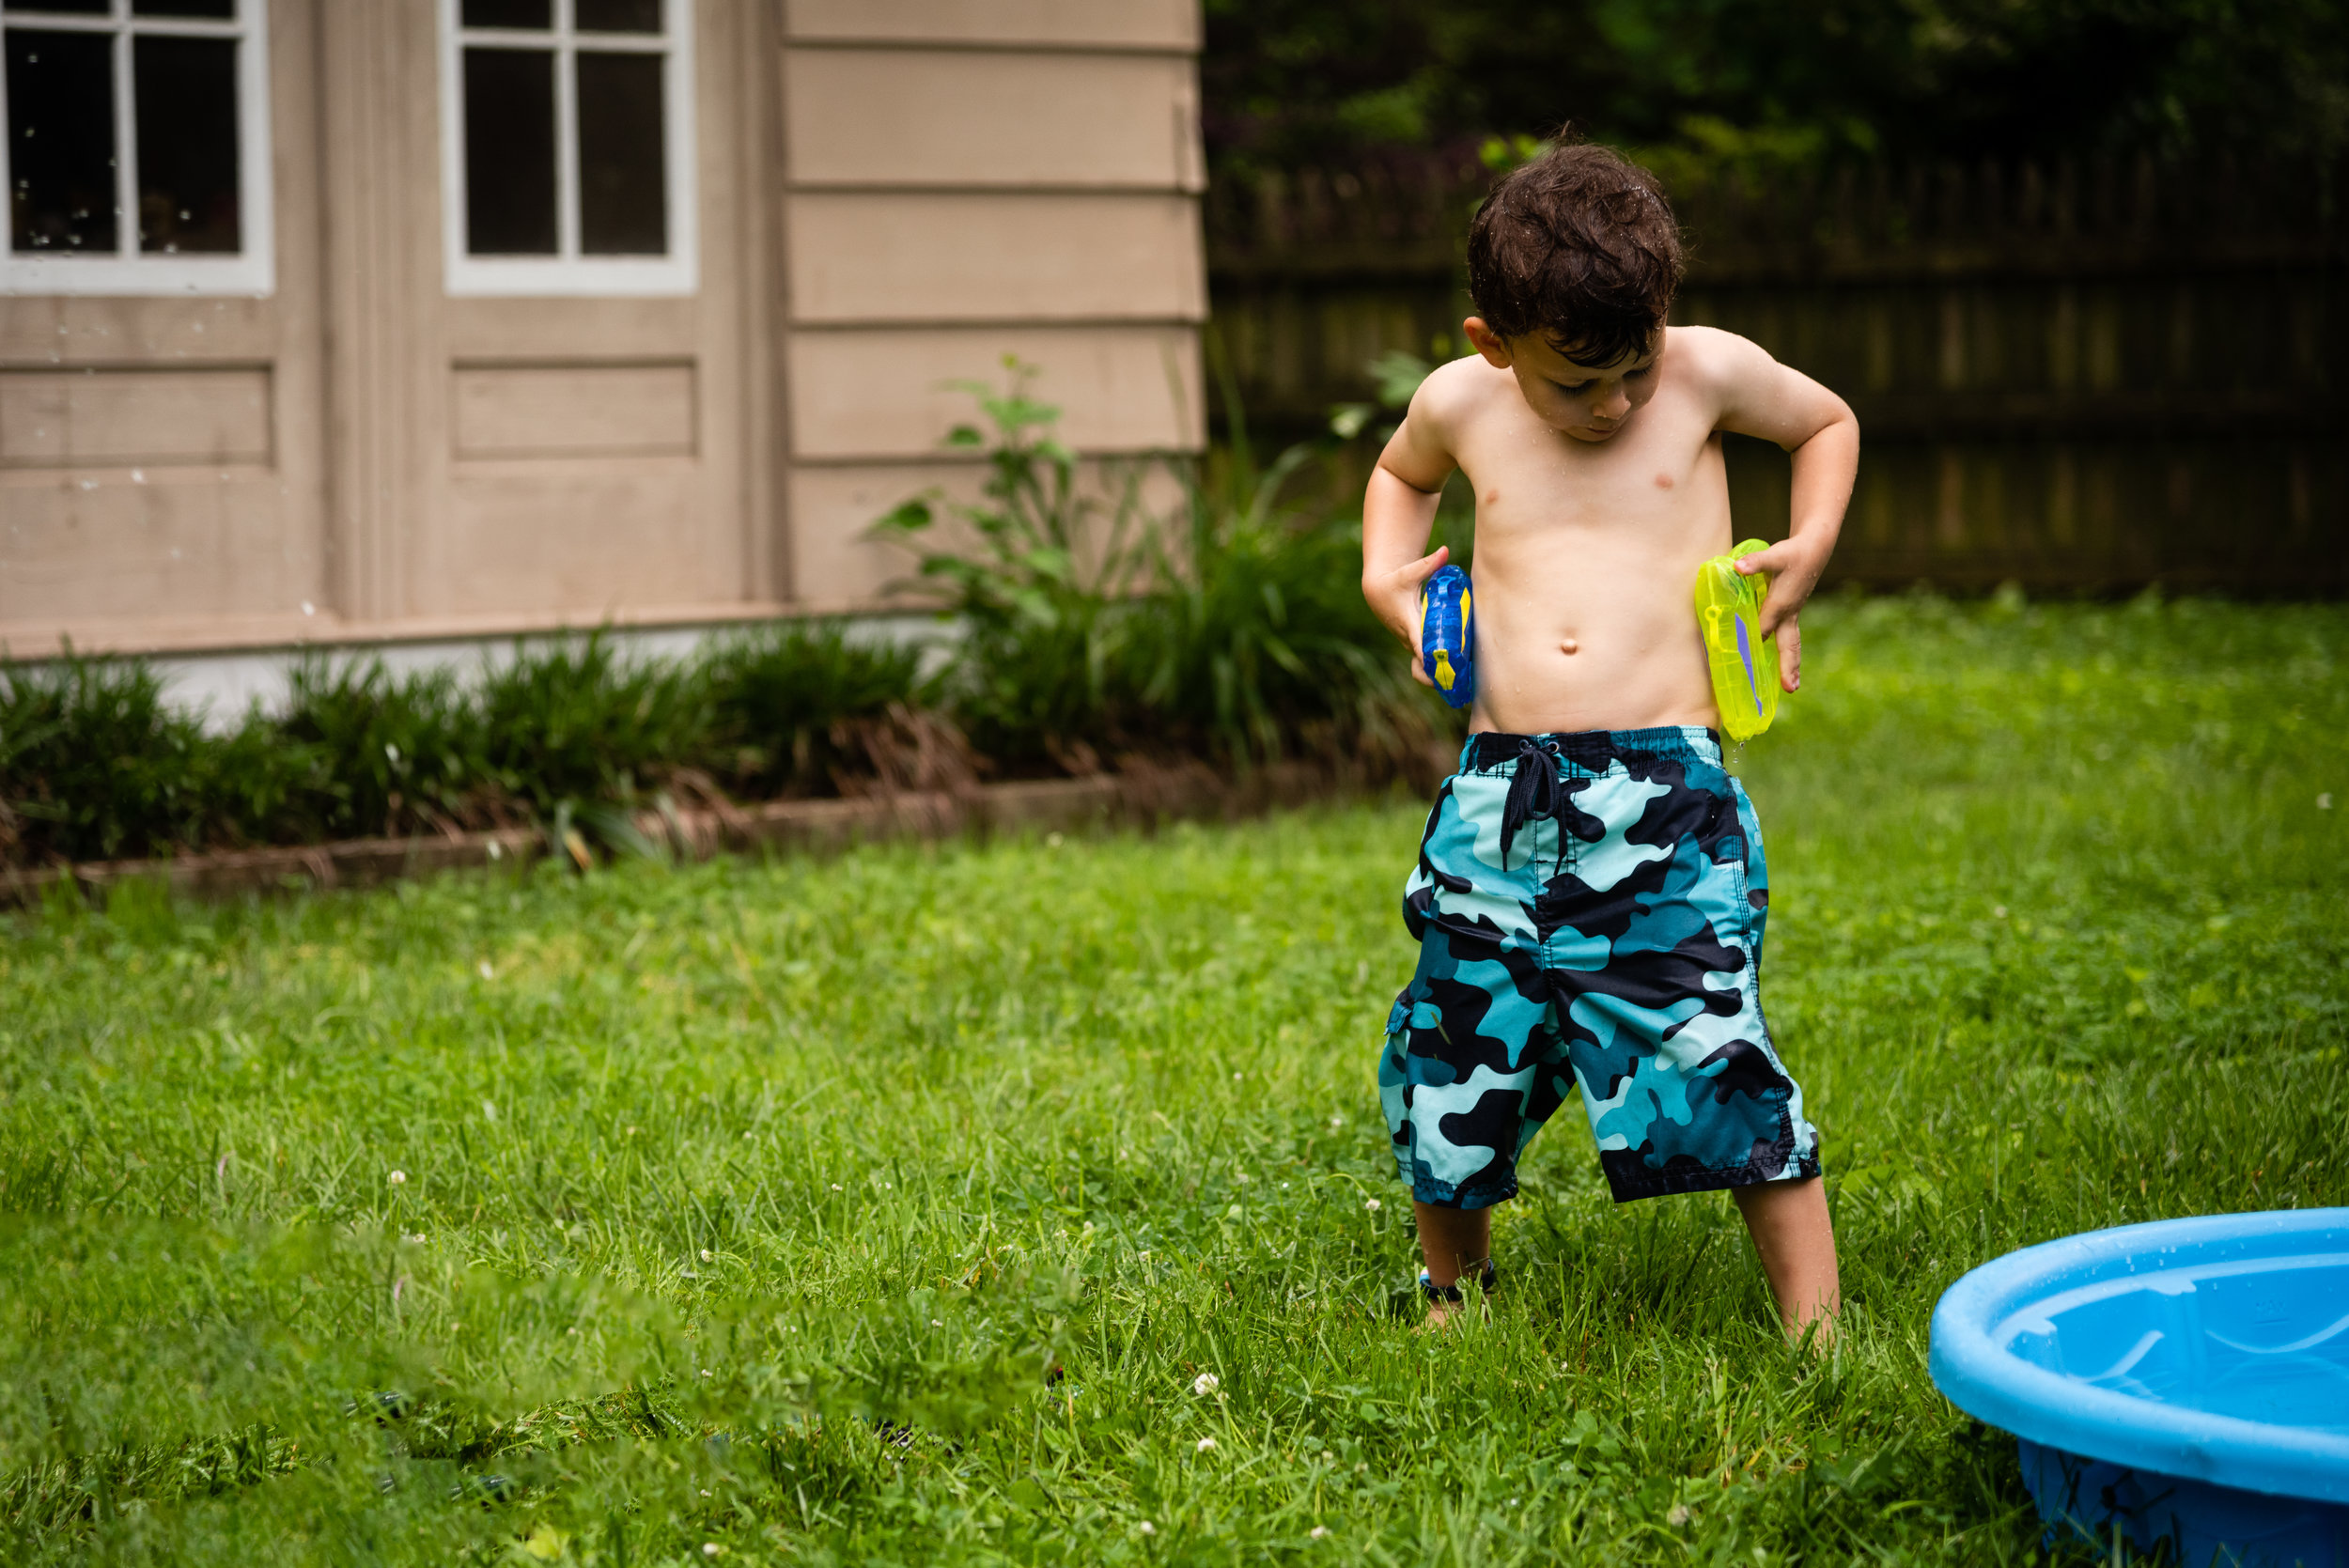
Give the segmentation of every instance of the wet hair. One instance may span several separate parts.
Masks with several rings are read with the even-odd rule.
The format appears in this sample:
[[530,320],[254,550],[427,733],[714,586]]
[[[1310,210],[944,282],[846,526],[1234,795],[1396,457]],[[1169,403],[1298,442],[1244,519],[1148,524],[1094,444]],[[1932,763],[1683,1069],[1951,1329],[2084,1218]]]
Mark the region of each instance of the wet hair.
[[1478,312],[1491,330],[1506,340],[1538,334],[1567,359],[1591,368],[1607,368],[1647,350],[1661,327],[1685,268],[1679,226],[1655,177],[1605,147],[1565,143],[1498,180],[1472,220],[1468,247],[1469,289]]

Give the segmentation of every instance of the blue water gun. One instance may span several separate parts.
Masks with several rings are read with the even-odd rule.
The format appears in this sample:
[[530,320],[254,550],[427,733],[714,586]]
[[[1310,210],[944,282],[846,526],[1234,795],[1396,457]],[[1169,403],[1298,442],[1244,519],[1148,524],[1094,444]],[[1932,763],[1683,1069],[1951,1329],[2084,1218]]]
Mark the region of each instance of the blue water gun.
[[1446,565],[1431,575],[1423,585],[1420,599],[1421,624],[1421,656],[1423,669],[1449,705],[1455,709],[1469,706],[1475,697],[1471,598],[1470,575],[1457,566]]

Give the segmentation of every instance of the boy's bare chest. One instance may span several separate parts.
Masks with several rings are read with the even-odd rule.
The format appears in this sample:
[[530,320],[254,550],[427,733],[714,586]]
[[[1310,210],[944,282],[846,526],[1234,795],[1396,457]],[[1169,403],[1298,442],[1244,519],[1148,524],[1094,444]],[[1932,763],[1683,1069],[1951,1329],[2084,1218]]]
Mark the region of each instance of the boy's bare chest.
[[1707,555],[1728,547],[1713,538],[1727,532],[1729,514],[1725,467],[1719,435],[1690,409],[1666,406],[1662,397],[1636,412],[1618,434],[1603,443],[1586,443],[1549,428],[1527,413],[1495,420],[1460,446],[1461,470],[1475,489],[1479,544],[1515,536],[1575,536],[1582,542],[1633,546],[1643,540],[1674,556],[1702,546]]

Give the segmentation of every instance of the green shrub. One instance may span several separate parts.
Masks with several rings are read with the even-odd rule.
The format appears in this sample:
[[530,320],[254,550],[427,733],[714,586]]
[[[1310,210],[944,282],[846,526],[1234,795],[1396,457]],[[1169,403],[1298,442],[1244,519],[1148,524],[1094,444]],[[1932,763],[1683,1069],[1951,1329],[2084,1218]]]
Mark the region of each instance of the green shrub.
[[[1009,385],[1000,392],[969,382],[994,431],[981,502],[944,505],[935,493],[910,501],[876,523],[877,535],[918,551],[921,574],[968,632],[942,696],[983,754],[1016,765],[1079,762],[1095,753],[1186,752],[1243,768],[1300,749],[1391,770],[1449,722],[1408,676],[1404,656],[1360,597],[1360,524],[1339,516],[1305,517],[1280,505],[1284,485],[1313,453],[1298,445],[1260,471],[1236,415],[1232,451],[1211,462],[1169,459],[1184,499],[1173,516],[1151,517],[1142,505],[1143,473],[1128,470],[1093,496],[1080,489],[1074,456],[1050,434],[1060,411],[1025,396],[1034,369],[1008,359]],[[977,427],[961,426],[949,440],[957,447],[989,444]],[[941,510],[970,536],[961,545],[937,527]]]
[[625,660],[602,629],[583,637],[565,637],[535,644],[518,642],[511,662],[487,672],[476,694],[485,787],[526,807],[540,820],[552,819],[558,806],[598,802],[630,803],[666,768],[701,752],[710,724],[707,691],[692,666]]
[[0,666],[0,856],[20,862],[147,856],[178,844],[201,844],[208,822],[206,740],[197,722],[164,703],[162,678],[142,660],[75,656],[69,650],[63,659],[41,665]]
[[1130,642],[1143,706],[1164,737],[1244,767],[1318,743],[1325,747],[1424,733],[1430,710],[1407,675],[1406,657],[1361,598],[1360,522],[1337,517],[1309,518],[1283,512],[1277,504],[1283,483],[1308,455],[1298,446],[1259,474],[1246,462],[1244,448],[1221,461],[1185,468],[1185,510],[1154,536],[1156,587]]
[[[935,492],[908,502],[876,523],[875,534],[918,552],[921,575],[962,625],[963,642],[941,693],[976,749],[995,761],[1018,768],[1067,757],[1074,744],[1122,738],[1121,723],[1135,708],[1128,648],[1133,600],[1146,561],[1138,543],[1140,474],[1128,474],[1112,496],[1088,494],[1078,481],[1076,456],[1050,433],[1061,411],[1026,396],[1035,370],[1007,356],[1008,385],[1000,392],[976,382],[953,383],[974,396],[993,430],[992,442],[974,426],[958,426],[947,439],[951,448],[987,448],[988,474],[978,504],[943,504]],[[941,511],[969,533],[967,549],[934,534]]]
[[488,775],[487,738],[482,720],[451,671],[431,669],[396,677],[379,660],[333,661],[312,658],[294,669],[288,710],[271,725],[278,745],[305,750],[317,762],[288,805],[296,831],[321,838],[388,836],[477,821],[480,791]]
[[889,642],[853,640],[838,622],[788,622],[768,625],[716,641],[704,653],[699,673],[709,720],[701,757],[708,771],[740,795],[818,794],[863,760],[848,727],[884,717],[893,706],[910,707],[918,700],[923,653],[919,646]]

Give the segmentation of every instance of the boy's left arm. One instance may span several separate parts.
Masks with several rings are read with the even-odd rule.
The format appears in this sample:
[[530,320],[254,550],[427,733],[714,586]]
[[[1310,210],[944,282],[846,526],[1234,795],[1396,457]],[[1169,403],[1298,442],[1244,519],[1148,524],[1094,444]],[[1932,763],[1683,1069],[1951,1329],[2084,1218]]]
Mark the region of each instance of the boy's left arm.
[[1737,560],[1740,573],[1768,572],[1772,575],[1760,629],[1777,641],[1784,691],[1800,687],[1798,613],[1819,581],[1836,542],[1857,474],[1860,428],[1850,408],[1839,396],[1805,375],[1775,361],[1764,349],[1741,338],[1719,334],[1720,352],[1714,367],[1722,405],[1716,427],[1774,442],[1792,455],[1790,535],[1785,540]]

